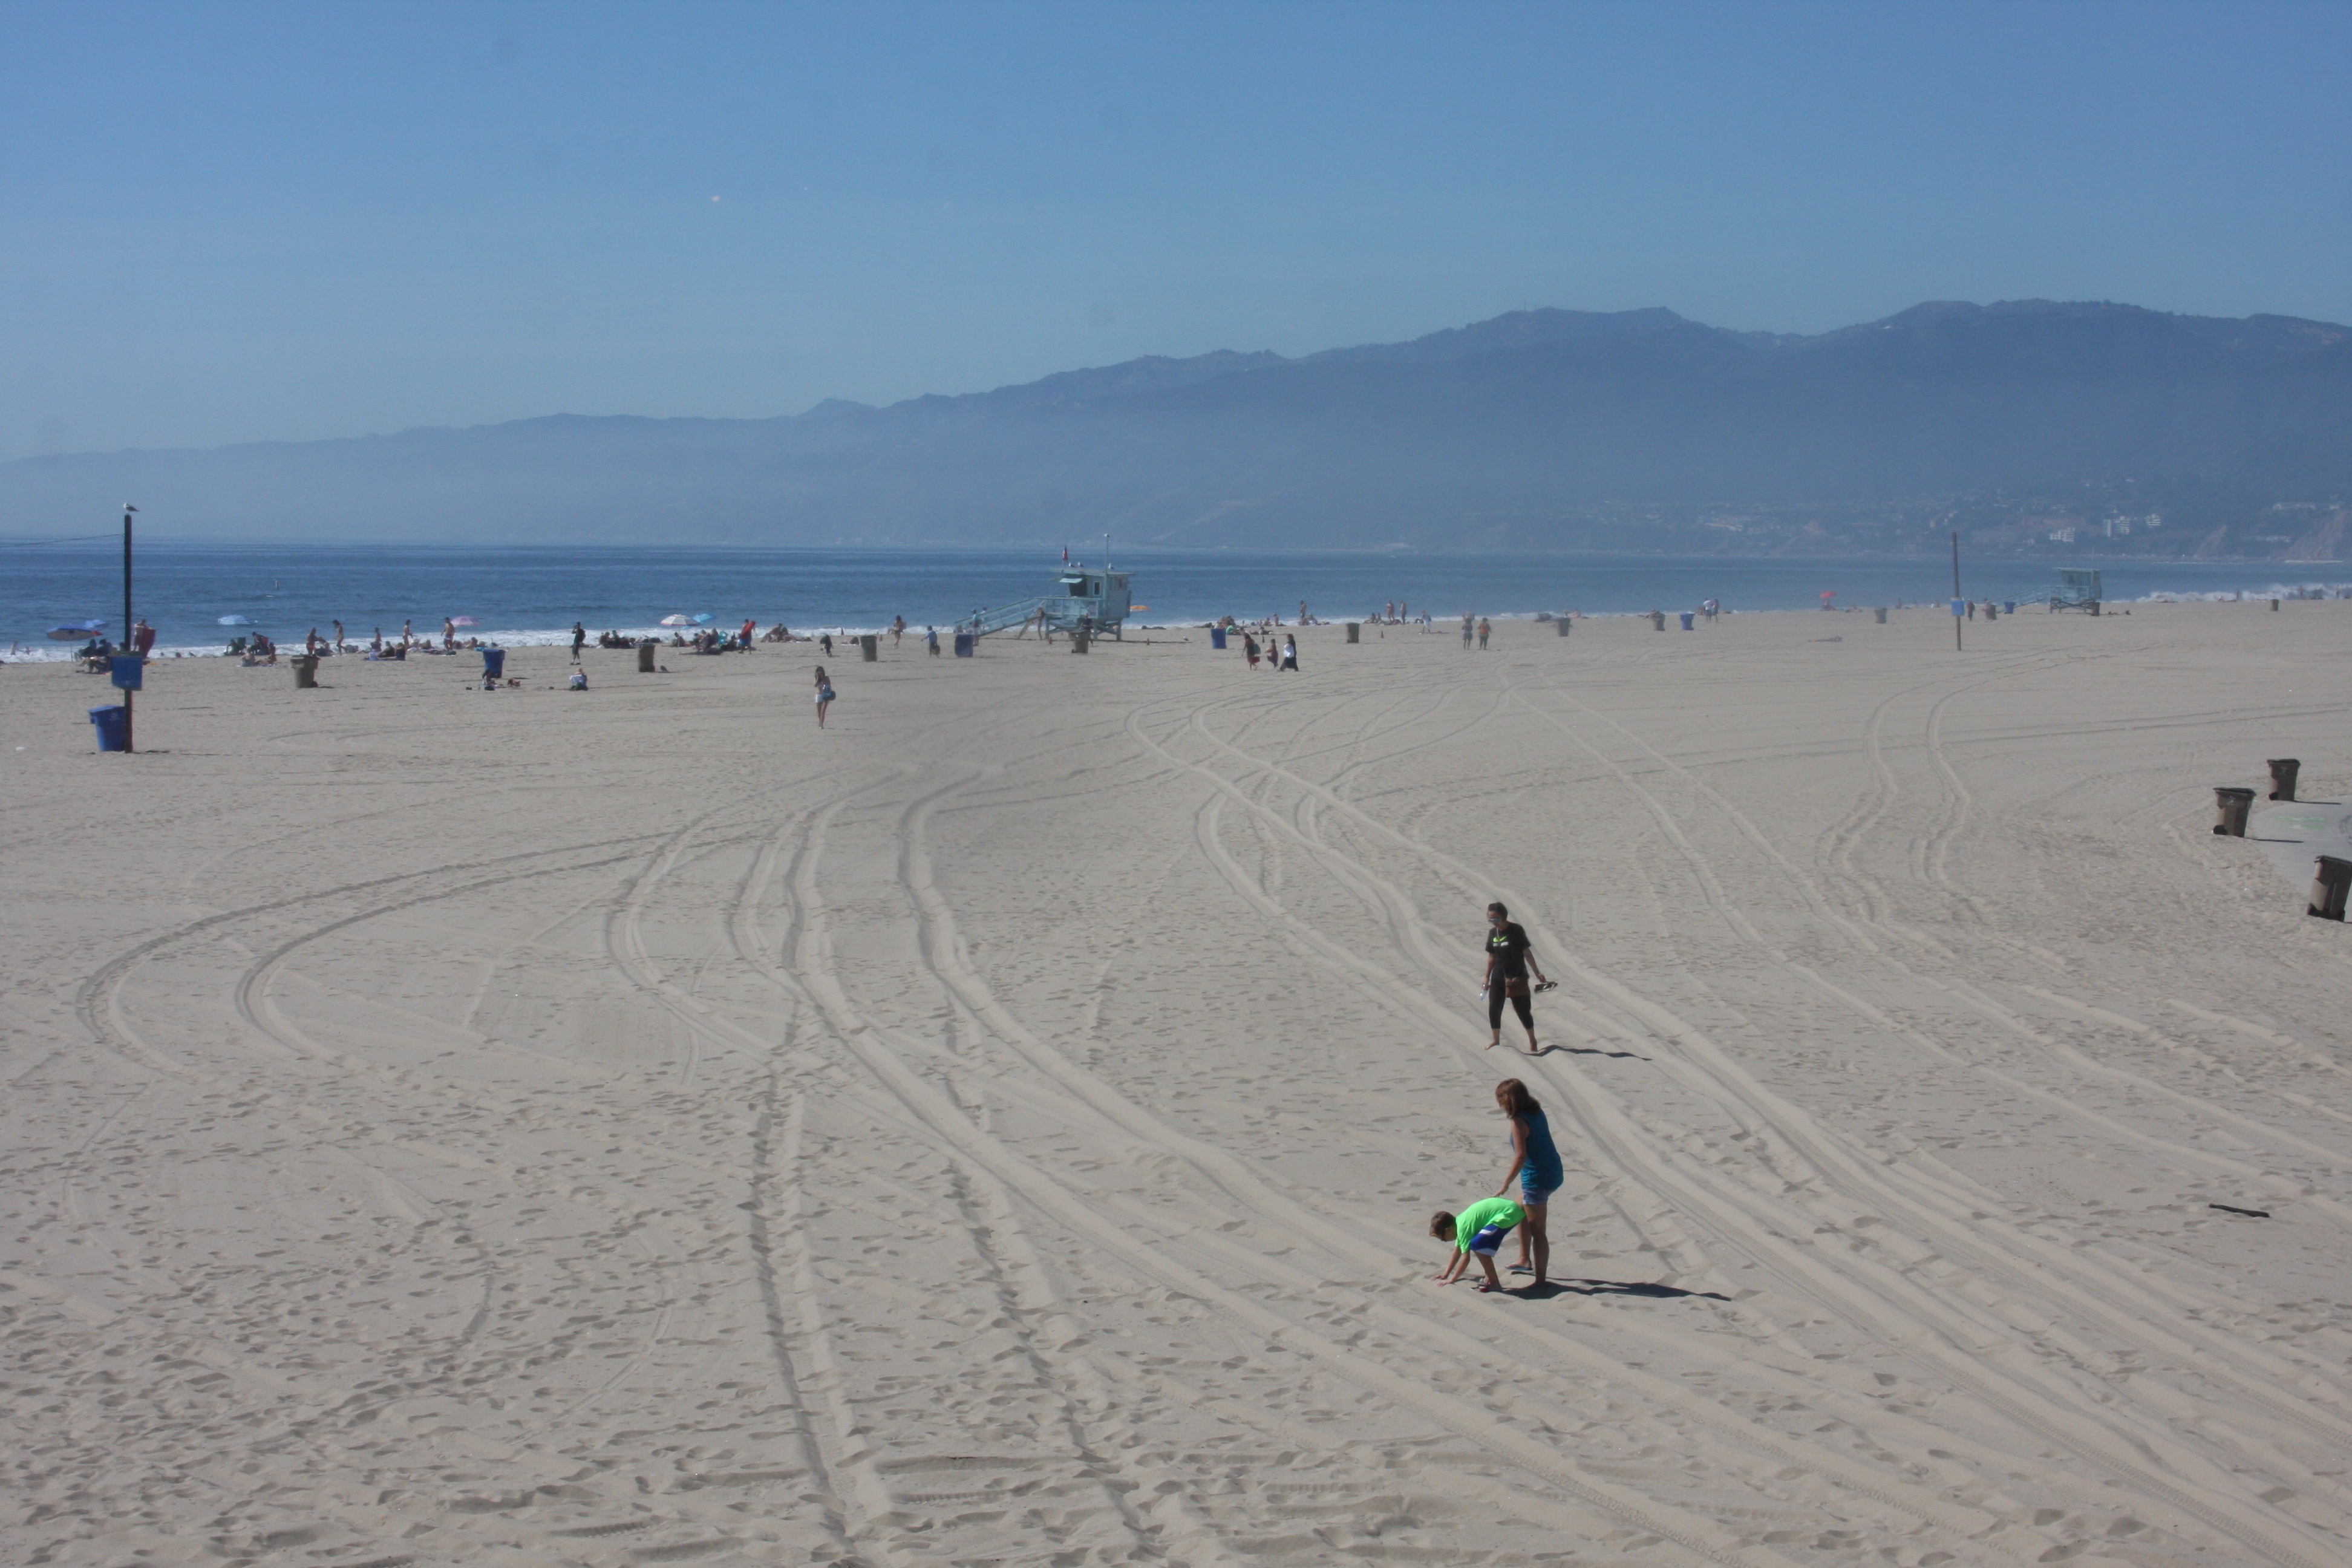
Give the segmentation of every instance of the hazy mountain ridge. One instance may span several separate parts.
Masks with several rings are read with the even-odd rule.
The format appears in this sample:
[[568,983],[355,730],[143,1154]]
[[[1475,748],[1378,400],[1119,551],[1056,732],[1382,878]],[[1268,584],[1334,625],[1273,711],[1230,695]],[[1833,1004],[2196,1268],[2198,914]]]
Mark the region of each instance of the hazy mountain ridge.
[[127,495],[173,532],[330,537],[919,542],[1048,542],[1108,529],[1136,542],[1771,548],[1901,544],[1938,507],[1979,529],[1988,505],[2021,547],[2045,513],[2095,491],[2124,506],[2205,508],[2165,537],[2185,552],[2191,522],[2206,552],[2259,553],[2255,519],[2280,501],[2331,507],[2352,487],[2352,328],[2286,317],[2193,318],[2101,302],[1925,303],[1882,321],[1804,337],[1724,331],[1657,309],[1621,312],[1523,310],[1403,342],[1335,349],[1294,359],[1262,352],[1144,358],[973,394],[922,396],[881,408],[830,400],[797,416],[737,420],[570,416],[321,441],[35,458],[0,465],[0,532],[64,531],[103,517]]

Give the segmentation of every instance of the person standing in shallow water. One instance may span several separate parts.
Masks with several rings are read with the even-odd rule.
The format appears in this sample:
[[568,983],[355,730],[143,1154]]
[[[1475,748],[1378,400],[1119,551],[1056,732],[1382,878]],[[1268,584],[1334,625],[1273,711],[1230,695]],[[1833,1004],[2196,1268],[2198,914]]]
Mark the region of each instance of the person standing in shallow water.
[[1490,1025],[1489,1049],[1500,1042],[1502,1011],[1507,999],[1527,1032],[1528,1054],[1538,1054],[1539,1048],[1533,1024],[1528,975],[1532,967],[1536,982],[1549,984],[1532,959],[1531,944],[1523,928],[1508,919],[1507,907],[1499,901],[1486,907],[1490,929],[1486,940],[1487,963],[1483,989],[1487,1004]]
[[1548,1281],[1549,1244],[1545,1227],[1548,1200],[1564,1182],[1564,1171],[1541,1106],[1519,1079],[1504,1079],[1496,1089],[1496,1102],[1511,1121],[1512,1160],[1496,1196],[1507,1196],[1515,1178],[1520,1186],[1518,1201],[1527,1216],[1519,1230],[1519,1262],[1511,1268],[1512,1274],[1533,1274],[1533,1283],[1539,1287]]

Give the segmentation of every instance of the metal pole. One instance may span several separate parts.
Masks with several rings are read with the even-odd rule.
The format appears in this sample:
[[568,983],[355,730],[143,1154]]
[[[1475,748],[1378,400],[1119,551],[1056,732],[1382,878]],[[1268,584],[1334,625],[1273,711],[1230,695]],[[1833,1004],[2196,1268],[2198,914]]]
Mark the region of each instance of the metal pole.
[[1964,618],[1959,603],[1961,594],[1958,534],[1956,529],[1951,534],[1953,574],[1953,592],[1956,651],[1964,651],[1961,623]]
[[[132,518],[137,509],[126,503],[123,520],[123,620],[122,647],[126,654],[131,652],[135,642],[132,626]],[[135,751],[133,728],[132,724],[135,695],[133,690],[126,689],[121,692],[125,710],[124,728],[124,749],[126,753]]]

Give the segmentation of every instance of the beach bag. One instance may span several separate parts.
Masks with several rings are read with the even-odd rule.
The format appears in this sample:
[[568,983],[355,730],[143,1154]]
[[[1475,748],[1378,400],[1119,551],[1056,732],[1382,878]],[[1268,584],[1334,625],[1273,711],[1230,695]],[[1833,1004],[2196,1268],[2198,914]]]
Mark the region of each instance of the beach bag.
[[1529,996],[1528,982],[1525,976],[1505,978],[1505,996],[1510,999],[1524,999]]

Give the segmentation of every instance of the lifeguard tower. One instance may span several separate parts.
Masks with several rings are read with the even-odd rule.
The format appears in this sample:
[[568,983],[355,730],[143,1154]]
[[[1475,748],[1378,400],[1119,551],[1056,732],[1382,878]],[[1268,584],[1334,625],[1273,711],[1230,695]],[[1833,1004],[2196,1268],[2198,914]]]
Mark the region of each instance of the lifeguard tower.
[[1040,596],[974,613],[965,624],[965,630],[980,637],[1035,623],[1042,611],[1045,631],[1071,632],[1084,624],[1092,635],[1121,639],[1123,622],[1131,607],[1131,574],[1105,568],[1087,568],[1082,563],[1065,566],[1056,582],[1056,591]]
[[2101,615],[2102,591],[2101,573],[2097,570],[2061,569],[2061,583],[2049,592],[2048,609],[2053,613],[2063,610],[2080,611],[2095,616]]

